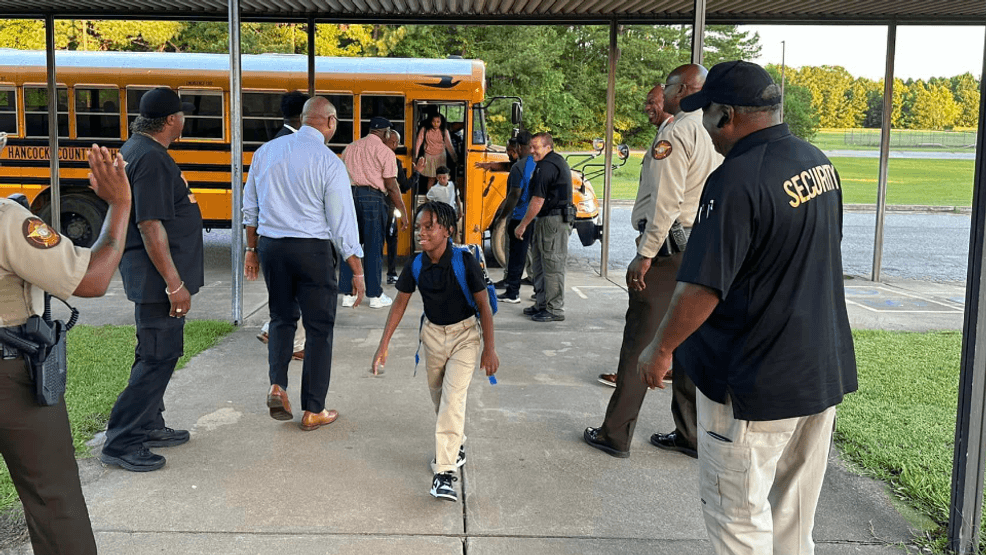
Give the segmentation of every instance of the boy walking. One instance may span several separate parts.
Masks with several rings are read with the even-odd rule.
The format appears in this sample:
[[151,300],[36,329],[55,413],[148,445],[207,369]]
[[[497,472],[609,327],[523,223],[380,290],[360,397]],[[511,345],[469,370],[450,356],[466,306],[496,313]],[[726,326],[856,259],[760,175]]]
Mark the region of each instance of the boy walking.
[[[456,216],[452,207],[442,202],[429,201],[418,207],[415,225],[423,253],[419,264],[413,262],[405,265],[396,285],[398,294],[391,308],[379,346],[372,362],[373,375],[381,374],[387,358],[389,342],[404,314],[411,296],[416,288],[420,290],[424,306],[425,317],[419,338],[424,347],[428,384],[436,412],[434,476],[430,493],[436,498],[457,501],[457,495],[453,485],[456,469],[465,462],[465,453],[462,447],[467,390],[477,363],[490,377],[497,371],[499,362],[494,343],[493,318],[482,270],[477,260],[469,253],[454,253],[450,238],[456,230]],[[478,310],[471,307],[456,276],[453,258],[461,256],[466,285]]]

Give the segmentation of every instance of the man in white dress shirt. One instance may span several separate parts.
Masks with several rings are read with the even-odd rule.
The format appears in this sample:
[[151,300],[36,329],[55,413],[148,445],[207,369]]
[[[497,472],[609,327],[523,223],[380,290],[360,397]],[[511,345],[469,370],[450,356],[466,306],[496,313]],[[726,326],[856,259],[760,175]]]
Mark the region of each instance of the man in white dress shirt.
[[324,407],[330,378],[333,331],[338,289],[336,279],[336,250],[352,271],[352,290],[357,294],[356,305],[362,301],[365,289],[355,209],[345,164],[325,145],[333,135],[338,125],[334,106],[323,97],[315,97],[306,102],[301,118],[302,126],[297,133],[262,145],[254,155],[244,193],[243,220],[247,230],[246,279],[255,280],[261,268],[267,284],[271,320],[268,353],[271,386],[267,398],[270,415],[277,420],[293,420],[287,393],[287,372],[292,353],[292,339],[300,313],[307,335],[301,389],[301,401],[304,412],[300,428],[307,431],[329,424],[338,417],[338,413]]

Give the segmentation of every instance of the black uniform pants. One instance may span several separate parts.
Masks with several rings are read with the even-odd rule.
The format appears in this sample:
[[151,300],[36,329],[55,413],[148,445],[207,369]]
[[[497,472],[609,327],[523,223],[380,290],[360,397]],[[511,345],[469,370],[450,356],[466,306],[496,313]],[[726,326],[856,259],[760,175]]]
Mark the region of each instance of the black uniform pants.
[[[638,360],[643,349],[652,341],[669,306],[676,284],[676,276],[684,253],[679,253],[669,257],[655,257],[649,270],[644,277],[646,288],[642,291],[629,290],[629,304],[625,319],[625,326],[617,373],[616,388],[611,397],[601,429],[603,438],[615,448],[621,450],[629,450],[640,409],[648,388],[637,372]],[[690,406],[685,400],[678,408],[692,407],[690,415],[681,410],[674,418],[680,433],[695,446],[696,415],[694,405],[694,385],[692,385]],[[687,392],[687,385],[679,385],[679,381],[691,383],[680,364],[677,357],[673,356],[673,372],[674,378],[673,395],[677,396],[679,388]],[[679,416],[683,419],[679,425]]]
[[268,291],[270,317],[268,355],[270,383],[286,389],[288,385],[288,366],[291,360],[294,333],[300,316],[306,332],[305,355],[302,368],[301,401],[303,410],[317,413],[323,410],[330,379],[333,334],[338,292],[335,270],[337,254],[330,240],[298,238],[276,239],[261,237],[258,242],[258,252]]
[[512,297],[519,296],[520,284],[527,258],[527,254],[533,232],[533,225],[526,229],[522,239],[517,239],[514,234],[516,227],[520,224],[522,220],[516,219],[512,219],[507,223],[506,232],[509,241],[508,262],[507,269],[504,280],[506,287],[506,295]]
[[90,521],[81,487],[65,402],[49,407],[38,407],[33,394],[34,386],[23,359],[0,360],[0,452],[8,468],[24,509],[35,555],[74,554],[88,555],[97,553]]
[[141,447],[147,432],[165,427],[163,398],[178,360],[183,355],[183,333],[185,317],[175,318],[170,316],[170,302],[158,303],[135,303],[135,315],[137,346],[128,384],[118,398],[110,414],[103,451],[108,455],[116,457],[137,451]]

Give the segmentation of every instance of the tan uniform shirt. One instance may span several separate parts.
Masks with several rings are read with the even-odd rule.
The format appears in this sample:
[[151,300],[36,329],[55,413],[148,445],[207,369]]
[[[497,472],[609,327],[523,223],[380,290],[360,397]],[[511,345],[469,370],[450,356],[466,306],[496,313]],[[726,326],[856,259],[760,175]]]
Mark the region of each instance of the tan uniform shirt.
[[693,224],[706,178],[721,164],[723,157],[715,151],[711,138],[702,125],[702,111],[677,113],[671,122],[661,126],[650,150],[644,155],[636,201],[631,216],[632,224],[636,230],[639,221],[646,220],[647,224],[636,251],[643,257],[654,258],[665,240],[674,221],[678,220],[687,229]]
[[42,290],[64,300],[70,298],[87,272],[91,250],[76,247],[70,240],[59,235],[42,221],[16,202],[0,198],[0,327],[16,326],[25,323],[29,316],[40,313],[43,307],[35,297],[36,290]]

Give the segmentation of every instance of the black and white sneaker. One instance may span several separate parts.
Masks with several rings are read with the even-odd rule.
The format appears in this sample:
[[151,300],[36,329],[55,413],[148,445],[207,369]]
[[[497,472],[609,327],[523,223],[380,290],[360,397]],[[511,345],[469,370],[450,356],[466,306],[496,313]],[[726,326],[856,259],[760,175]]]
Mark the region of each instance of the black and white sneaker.
[[521,300],[518,293],[512,296],[505,292],[498,295],[497,296],[498,301],[513,304],[520,304]]
[[457,494],[454,488],[453,483],[458,479],[450,472],[435,473],[432,487],[430,491],[431,495],[439,499],[443,499],[451,501],[457,501]]

